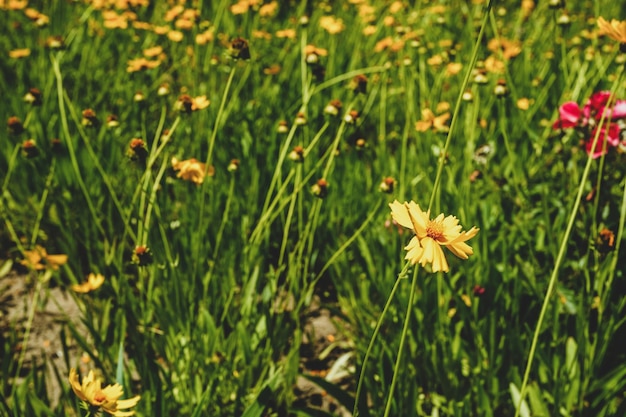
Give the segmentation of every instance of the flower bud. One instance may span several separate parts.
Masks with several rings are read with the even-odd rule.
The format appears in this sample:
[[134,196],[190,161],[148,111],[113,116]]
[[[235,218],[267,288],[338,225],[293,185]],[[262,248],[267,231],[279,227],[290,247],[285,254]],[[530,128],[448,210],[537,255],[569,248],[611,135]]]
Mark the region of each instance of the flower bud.
[[328,192],[328,186],[329,186],[328,182],[324,179],[320,179],[312,186],[311,190],[312,194],[317,197],[322,199],[325,198]]

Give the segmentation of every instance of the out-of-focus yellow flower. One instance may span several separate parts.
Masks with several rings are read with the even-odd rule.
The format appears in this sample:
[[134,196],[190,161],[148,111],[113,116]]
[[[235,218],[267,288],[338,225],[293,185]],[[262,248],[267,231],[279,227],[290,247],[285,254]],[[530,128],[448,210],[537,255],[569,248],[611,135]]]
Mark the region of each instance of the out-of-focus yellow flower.
[[50,269],[54,270],[58,270],[60,266],[64,265],[68,261],[68,256],[64,254],[48,254],[45,248],[38,245],[32,250],[24,251],[25,259],[20,262],[23,265],[36,270]]
[[518,41],[514,41],[503,38],[493,38],[488,43],[488,49],[498,55],[498,51],[501,51],[503,60],[508,60],[515,57],[521,53],[521,43]]
[[277,8],[278,10],[278,2],[276,1],[272,1],[272,2],[262,5],[259,9],[259,15],[265,17],[270,17],[276,14]]
[[415,235],[406,247],[407,253],[405,258],[413,264],[419,263],[423,266],[430,263],[433,272],[443,271],[448,273],[449,267],[441,246],[446,246],[453,254],[462,259],[467,259],[469,255],[473,254],[473,249],[465,242],[476,235],[480,229],[473,227],[464,233],[458,219],[454,216],[441,214],[434,219],[430,220],[430,211],[425,212],[413,201],[402,204],[396,200],[389,205],[391,209],[393,219],[403,227],[413,230]]
[[103,411],[114,416],[119,417],[133,416],[136,411],[123,411],[135,406],[138,402],[141,396],[136,396],[130,399],[120,400],[120,398],[123,394],[123,389],[121,385],[117,384],[109,385],[103,388],[100,380],[95,378],[93,370],[80,382],[76,371],[73,367],[70,371],[69,380],[71,386],[75,394],[83,401],[89,404],[90,411],[96,412]]
[[99,274],[90,273],[88,277],[86,282],[79,284],[72,285],[71,289],[76,292],[81,293],[87,293],[95,290],[99,288],[103,284],[105,279],[103,275]]
[[176,30],[172,30],[167,33],[168,40],[169,39],[174,42],[180,42],[183,40],[184,36],[184,34],[180,31]]
[[143,50],[143,55],[148,58],[156,57],[160,55],[163,51],[163,48],[160,46],[155,46]]
[[293,29],[284,29],[282,30],[278,30],[275,34],[277,38],[285,38],[294,39],[296,36],[296,31]]
[[435,116],[431,109],[425,107],[422,111],[422,120],[416,122],[415,127],[417,131],[424,132],[432,128],[434,130],[438,132],[446,132],[450,129],[446,124],[450,116],[449,112],[444,113],[438,116]]
[[177,178],[181,178],[184,180],[190,181],[198,185],[202,184],[207,175],[211,176],[214,175],[214,168],[210,167],[206,170],[206,164],[201,162],[194,158],[180,161],[174,157],[171,162],[174,170],[178,171]]
[[131,73],[143,70],[156,68],[161,64],[161,60],[150,60],[143,58],[132,59],[127,62],[127,72]]
[[602,17],[600,17],[596,20],[600,30],[600,34],[606,35],[610,38],[619,42],[622,44],[626,44],[626,21],[620,21],[613,19],[609,22]]
[[176,108],[181,111],[187,113],[193,112],[207,108],[210,104],[210,100],[207,99],[206,95],[198,96],[194,98],[186,94],[182,94],[178,99],[175,105]]
[[451,62],[446,65],[446,71],[445,69],[446,76],[452,76],[458,74],[461,70],[463,66],[462,63],[455,62]]
[[528,110],[531,104],[531,100],[527,98],[523,97],[524,98],[519,98],[516,103],[517,107],[521,110]]
[[31,54],[31,50],[28,48],[24,48],[20,49],[16,49],[9,51],[9,57],[15,59],[23,58],[28,56]]
[[331,35],[337,34],[341,32],[345,29],[345,26],[342,19],[335,18],[334,16],[322,16],[319,21],[319,25]]
[[326,56],[329,54],[328,53],[327,49],[321,48],[319,48],[311,44],[307,44],[304,50],[304,54],[307,55],[314,54],[318,56]]

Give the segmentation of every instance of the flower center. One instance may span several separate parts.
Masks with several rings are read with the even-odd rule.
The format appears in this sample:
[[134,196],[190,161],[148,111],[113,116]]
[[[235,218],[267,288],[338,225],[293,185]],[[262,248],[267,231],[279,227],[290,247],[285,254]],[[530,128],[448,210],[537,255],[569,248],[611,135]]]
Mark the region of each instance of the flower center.
[[426,230],[426,235],[437,241],[443,239],[443,223],[440,221],[430,220],[427,225]]

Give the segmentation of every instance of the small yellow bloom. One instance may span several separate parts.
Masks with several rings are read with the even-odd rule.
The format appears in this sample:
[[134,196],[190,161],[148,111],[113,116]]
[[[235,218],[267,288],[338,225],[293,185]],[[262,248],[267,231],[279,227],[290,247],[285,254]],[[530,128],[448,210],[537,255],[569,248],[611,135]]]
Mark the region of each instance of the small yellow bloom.
[[624,44],[626,43],[626,21],[619,21],[613,18],[610,23],[602,17],[598,17],[597,21],[600,31],[600,33],[605,35],[612,39]]
[[9,56],[10,58],[17,59],[27,57],[31,54],[31,50],[28,48],[23,48],[19,49],[16,49],[9,51]]
[[123,400],[118,399],[123,395],[123,389],[121,385],[117,384],[109,385],[103,388],[100,380],[95,378],[93,370],[89,372],[88,376],[82,379],[82,383],[79,383],[78,375],[75,369],[71,368],[69,378],[70,384],[74,392],[81,400],[86,402],[92,407],[99,411],[101,410],[116,417],[123,417],[135,415],[135,411],[121,411],[134,407],[138,402],[141,396],[136,396],[132,398]]
[[28,250],[24,251],[25,259],[20,262],[23,265],[38,270],[48,269],[57,270],[68,261],[68,255],[61,254],[51,255],[47,253],[46,249],[38,245],[32,250]]
[[462,259],[467,259],[473,252],[472,248],[464,242],[477,235],[479,229],[473,226],[469,231],[463,232],[458,219],[454,216],[441,214],[433,220],[430,219],[430,211],[425,212],[413,201],[402,204],[396,200],[389,205],[391,209],[393,219],[403,227],[413,230],[415,235],[406,247],[407,253],[405,258],[413,264],[419,263],[423,266],[430,263],[433,272],[443,271],[448,273],[449,267],[441,246],[446,246],[453,254]]
[[206,164],[201,162],[194,158],[180,161],[174,157],[171,162],[174,170],[178,171],[177,176],[179,178],[190,181],[198,185],[202,184],[207,175],[212,176],[214,175],[214,169],[211,165],[207,171]]
[[81,293],[87,293],[95,290],[99,288],[103,284],[105,279],[103,275],[99,274],[90,273],[88,277],[86,282],[79,284],[72,285],[71,289],[76,292]]
[[342,19],[331,16],[322,16],[319,21],[319,25],[331,35],[337,34],[341,32],[345,29],[345,26]]
[[435,132],[446,132],[450,129],[446,124],[450,116],[449,112],[444,113],[438,116],[435,116],[431,109],[425,107],[422,111],[422,120],[416,122],[415,126],[416,130],[420,132],[424,132],[432,128]]

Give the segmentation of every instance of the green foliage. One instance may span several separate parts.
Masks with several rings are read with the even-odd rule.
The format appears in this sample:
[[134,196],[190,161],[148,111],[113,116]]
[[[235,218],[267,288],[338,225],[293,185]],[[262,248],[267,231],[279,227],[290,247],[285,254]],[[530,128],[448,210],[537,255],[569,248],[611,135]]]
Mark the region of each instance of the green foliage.
[[[25,367],[19,346],[28,346],[32,317],[25,327],[0,321],[0,411],[11,416],[82,415],[67,382],[67,368],[98,369],[108,385],[117,379],[128,396],[141,395],[136,415],[229,416],[335,415],[300,402],[294,387],[301,375],[318,384],[337,405],[350,410],[357,401],[360,416],[389,414],[407,416],[515,416],[537,416],[621,416],[626,412],[626,358],[622,345],[625,320],[624,267],[618,260],[626,215],[623,149],[615,148],[590,164],[578,131],[552,129],[560,105],[570,99],[582,105],[594,92],[610,89],[625,99],[624,56],[610,39],[598,36],[593,17],[619,18],[620,3],[568,1],[569,25],[560,24],[565,12],[538,1],[532,12],[511,1],[494,3],[490,11],[483,2],[441,3],[371,0],[372,12],[353,1],[266,2],[236,14],[246,2],[186,2],[178,12],[172,2],[148,2],[122,10],[88,1],[31,2],[30,6],[49,18],[45,25],[0,1],[0,88],[3,92],[0,119],[19,118],[24,131],[7,128],[0,145],[0,281],[12,268],[25,277],[34,309],[47,289],[61,287],[79,305],[80,313],[60,329],[66,367],[40,361]],[[469,242],[475,253],[465,262],[447,253],[451,271],[446,274],[401,267],[411,232],[392,223],[386,205],[394,200],[418,202],[424,208],[457,216],[466,230],[475,224],[481,232]],[[303,362],[308,313],[320,307],[330,309],[341,343],[329,344],[320,362],[350,351],[347,377],[339,381],[314,375]],[[40,245],[50,254],[68,254],[68,261],[57,270],[29,268],[23,260]],[[71,290],[93,272],[106,277],[102,287],[85,294]],[[435,118],[447,113],[454,121],[449,135],[436,118],[425,130],[415,128],[431,109]],[[233,59],[233,40],[240,36],[249,42],[251,60]],[[319,25],[329,15],[342,20],[343,30],[334,35]],[[210,102],[208,108],[184,112],[184,102],[204,95]],[[41,91],[41,105],[27,104],[22,98],[33,87]],[[156,67],[129,71],[139,57],[155,63]],[[388,196],[378,190],[385,177],[396,180]],[[536,329],[536,349],[526,382],[525,372]],[[9,58],[9,51],[30,48],[27,58]],[[333,98],[343,103],[335,116],[326,111]],[[62,49],[49,48],[51,35],[63,37]],[[367,354],[360,396],[355,400],[356,385]],[[62,386],[59,398],[51,397],[48,383]],[[484,18],[485,37],[472,52]],[[89,362],[70,354],[69,340]],[[303,161],[294,161],[295,146],[303,147]],[[544,300],[548,300],[543,323],[537,327]],[[207,174],[201,183],[192,182],[193,174]],[[366,76],[366,86],[355,83],[355,76]],[[508,94],[494,93],[504,83]],[[402,333],[409,311],[409,331]],[[400,352],[399,373],[393,370]]]

